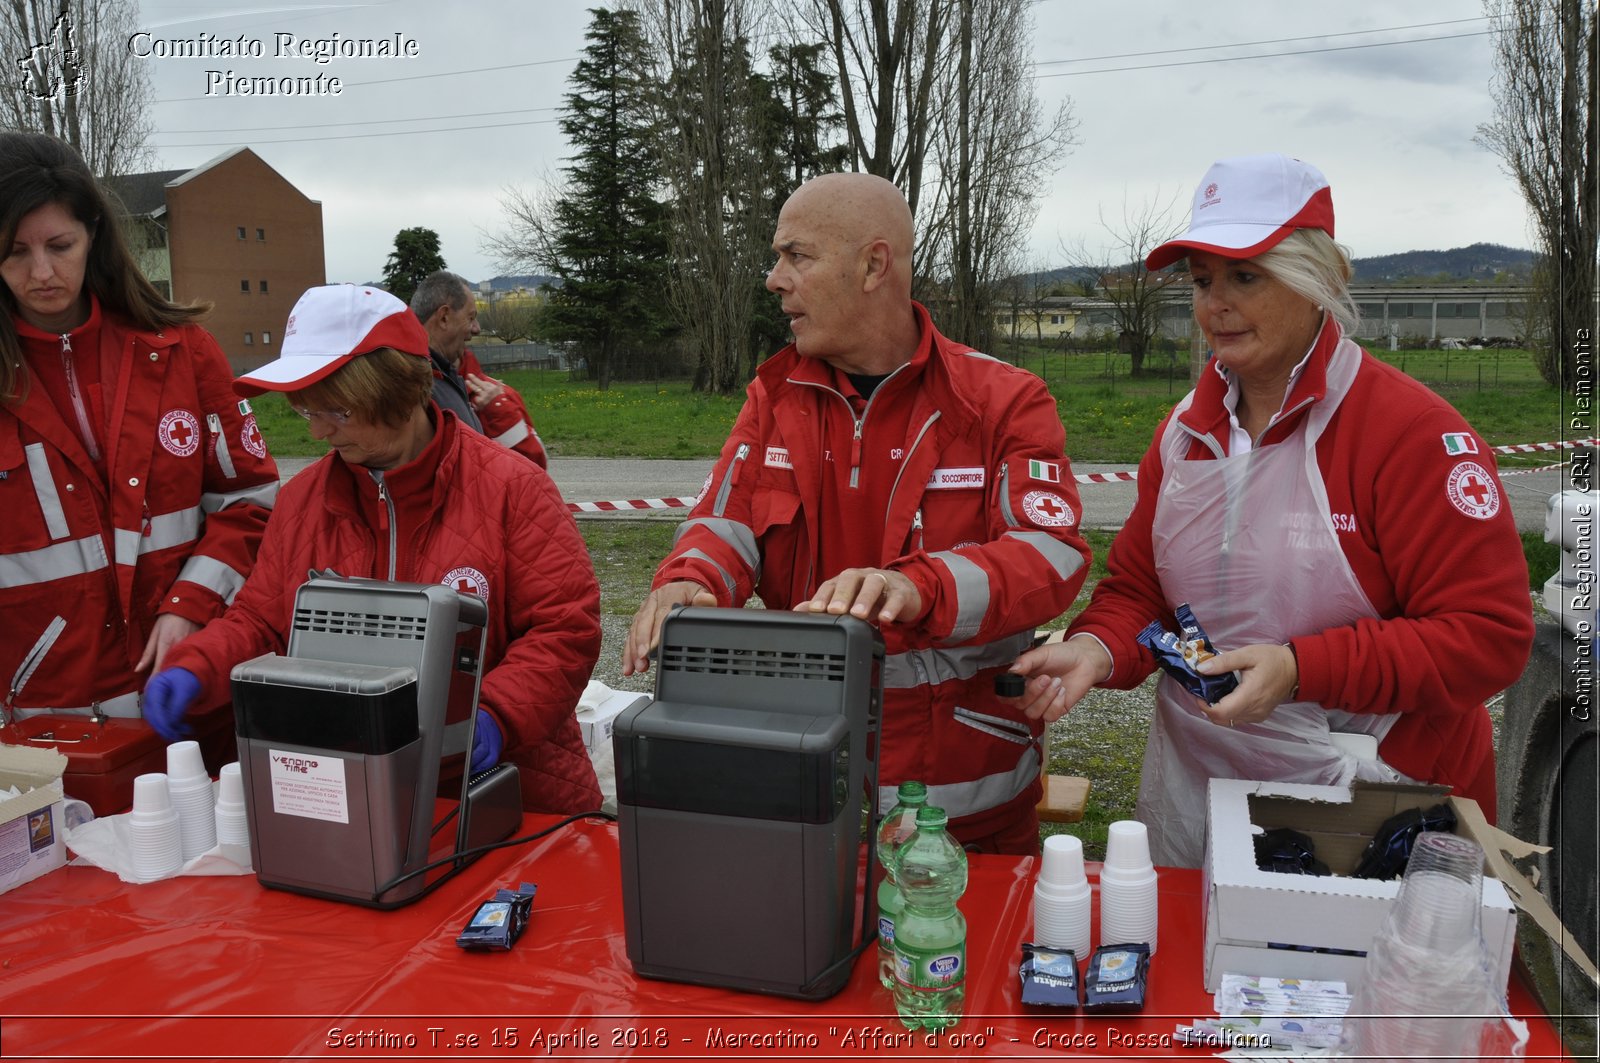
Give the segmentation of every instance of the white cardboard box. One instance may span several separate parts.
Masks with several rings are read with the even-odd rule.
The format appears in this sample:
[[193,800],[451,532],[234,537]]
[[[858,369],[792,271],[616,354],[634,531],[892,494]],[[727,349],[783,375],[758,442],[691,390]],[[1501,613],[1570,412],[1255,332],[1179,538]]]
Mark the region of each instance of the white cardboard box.
[[609,746],[613,732],[616,717],[639,700],[648,699],[649,695],[637,692],[613,690],[592,705],[588,704],[587,694],[577,707],[576,714],[585,748],[593,755],[602,743]]
[[[1207,990],[1215,993],[1225,972],[1347,981],[1353,993],[1365,974],[1365,956],[1269,947],[1270,942],[1313,949],[1366,953],[1399,892],[1400,882],[1342,877],[1354,868],[1369,838],[1388,817],[1409,808],[1430,807],[1447,800],[1458,807],[1458,833],[1476,837],[1471,824],[1483,821],[1474,801],[1446,797],[1447,787],[1356,783],[1353,788],[1213,779],[1210,784],[1203,902],[1206,922],[1205,979]],[[1257,832],[1286,826],[1312,837],[1318,858],[1335,872],[1333,878],[1261,871],[1256,865],[1253,838]],[[1501,987],[1508,984],[1517,924],[1516,909],[1501,882],[1485,872],[1481,923],[1492,973]]]
[[0,793],[16,787],[21,795],[0,800],[0,894],[63,865],[66,859],[64,829],[62,775],[68,762],[66,757],[53,748],[36,748],[0,744]]

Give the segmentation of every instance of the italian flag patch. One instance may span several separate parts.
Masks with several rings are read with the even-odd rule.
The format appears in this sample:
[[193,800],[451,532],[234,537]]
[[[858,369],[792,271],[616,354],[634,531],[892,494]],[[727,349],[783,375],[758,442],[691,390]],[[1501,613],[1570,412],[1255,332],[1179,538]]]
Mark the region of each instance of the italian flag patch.
[[1029,475],[1031,479],[1052,483],[1059,483],[1061,479],[1061,469],[1060,464],[1036,460],[1029,460]]
[[1478,452],[1476,444],[1472,436],[1466,433],[1450,433],[1442,435],[1442,438],[1447,455],[1474,454]]

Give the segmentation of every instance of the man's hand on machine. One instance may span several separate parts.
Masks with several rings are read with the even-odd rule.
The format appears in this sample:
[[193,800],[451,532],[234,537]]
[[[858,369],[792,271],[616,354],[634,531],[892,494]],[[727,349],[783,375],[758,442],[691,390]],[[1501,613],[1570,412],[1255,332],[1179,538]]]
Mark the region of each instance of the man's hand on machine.
[[191,733],[191,728],[183,721],[187,710],[201,692],[201,683],[198,677],[186,669],[174,667],[157,672],[147,683],[143,693],[142,710],[145,719],[160,736],[169,742],[174,742]]
[[476,718],[472,754],[470,762],[470,774],[476,774],[494,767],[500,760],[503,747],[503,734],[494,719],[486,710],[478,708]]
[[811,599],[793,606],[795,611],[841,615],[845,613],[874,624],[913,623],[921,619],[925,607],[913,581],[898,571],[871,568],[853,568],[845,570],[822,584]]
[[692,581],[676,581],[657,588],[646,597],[633,619],[622,655],[623,676],[646,673],[650,665],[648,655],[658,645],[662,623],[676,605],[689,605],[699,607],[714,607],[718,604],[715,595],[699,584]]

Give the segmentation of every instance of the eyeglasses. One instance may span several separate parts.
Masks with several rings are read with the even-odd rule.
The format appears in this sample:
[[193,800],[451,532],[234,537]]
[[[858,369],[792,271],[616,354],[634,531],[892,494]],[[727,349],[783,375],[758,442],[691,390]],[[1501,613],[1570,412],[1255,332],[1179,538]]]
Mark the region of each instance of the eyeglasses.
[[337,426],[343,426],[351,415],[351,410],[311,410],[303,407],[290,405],[291,410],[308,422],[315,418],[321,418],[332,423]]

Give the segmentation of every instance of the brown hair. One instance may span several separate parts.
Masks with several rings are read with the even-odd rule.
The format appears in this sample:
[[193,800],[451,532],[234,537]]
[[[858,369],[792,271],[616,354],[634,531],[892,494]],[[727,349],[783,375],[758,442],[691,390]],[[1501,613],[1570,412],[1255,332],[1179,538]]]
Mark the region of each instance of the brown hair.
[[407,422],[416,408],[426,403],[432,394],[433,378],[430,360],[383,347],[354,358],[322,381],[289,395],[291,403],[313,409],[347,410],[367,421],[398,428]]
[[[8,253],[22,219],[33,211],[52,203],[60,205],[89,230],[91,240],[83,283],[106,310],[117,314],[143,329],[153,331],[198,321],[210,310],[210,303],[181,306],[165,298],[145,278],[128,247],[121,228],[122,210],[114,198],[98,183],[78,152],[66,143],[42,133],[0,131],[0,249]],[[8,285],[0,285],[0,376],[0,403],[14,402],[25,394],[26,376],[13,318],[19,311]]]

